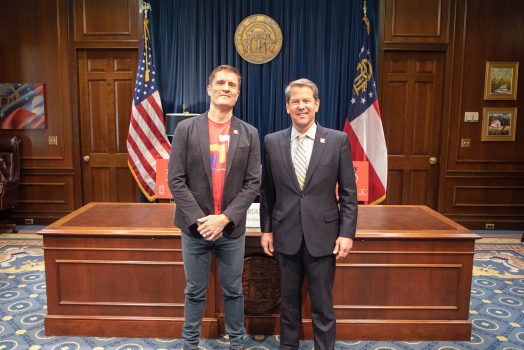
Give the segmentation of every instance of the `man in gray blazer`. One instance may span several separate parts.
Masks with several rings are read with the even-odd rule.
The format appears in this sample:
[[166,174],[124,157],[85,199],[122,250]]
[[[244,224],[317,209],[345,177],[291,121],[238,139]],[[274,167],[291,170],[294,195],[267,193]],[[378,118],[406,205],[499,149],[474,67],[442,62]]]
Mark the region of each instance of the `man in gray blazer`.
[[[310,80],[300,79],[290,83],[285,90],[287,111],[292,121],[292,127],[266,136],[264,145],[265,149],[263,161],[260,213],[262,237],[261,244],[266,254],[275,257],[279,269],[281,290],[280,349],[298,349],[300,335],[302,295],[301,286],[306,274],[310,293],[315,350],[334,350],[336,336],[336,319],[333,307],[332,291],[335,272],[335,260],[347,256],[352,246],[357,223],[357,201],[354,170],[347,135],[343,132],[325,128],[315,123],[315,116],[320,104],[317,86]],[[339,202],[335,195],[338,182]]]
[[208,93],[210,100],[209,112],[183,121],[177,126],[173,138],[168,170],[169,186],[176,204],[175,223],[182,231],[182,248],[186,281],[183,330],[184,349],[198,349],[202,318],[204,313],[212,251],[215,252],[224,305],[226,331],[229,335],[230,349],[242,349],[245,335],[244,323],[242,277],[245,246],[245,232],[246,212],[259,190],[260,156],[258,131],[252,126],[233,116],[233,110],[240,92],[240,74],[236,68],[224,65],[214,69],[209,78]]

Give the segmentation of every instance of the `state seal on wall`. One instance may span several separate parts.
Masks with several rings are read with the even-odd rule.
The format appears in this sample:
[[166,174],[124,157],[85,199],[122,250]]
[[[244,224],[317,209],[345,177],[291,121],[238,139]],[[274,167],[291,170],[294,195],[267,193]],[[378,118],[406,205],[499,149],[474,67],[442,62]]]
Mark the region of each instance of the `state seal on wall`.
[[282,45],[282,33],[278,23],[268,16],[260,14],[255,14],[244,19],[238,26],[235,32],[235,46],[237,51],[242,58],[251,63],[258,64],[262,64],[270,61],[277,56],[281,49]]

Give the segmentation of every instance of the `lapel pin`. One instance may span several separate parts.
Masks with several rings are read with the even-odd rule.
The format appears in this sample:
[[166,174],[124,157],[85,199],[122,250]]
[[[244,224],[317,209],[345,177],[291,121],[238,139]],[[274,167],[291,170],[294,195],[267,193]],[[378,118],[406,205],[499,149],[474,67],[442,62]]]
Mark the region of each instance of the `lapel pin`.
[[234,129],[233,132],[236,136],[237,135],[239,134],[238,130]]
[[320,143],[325,143],[326,142],[325,138],[320,138],[319,142],[320,140]]

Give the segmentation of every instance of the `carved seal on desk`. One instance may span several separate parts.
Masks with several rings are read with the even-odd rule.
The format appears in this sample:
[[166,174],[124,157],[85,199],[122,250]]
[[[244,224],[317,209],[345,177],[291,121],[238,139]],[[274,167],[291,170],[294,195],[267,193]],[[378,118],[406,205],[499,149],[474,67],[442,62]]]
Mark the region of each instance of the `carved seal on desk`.
[[274,259],[264,256],[251,256],[244,259],[244,269],[242,279],[244,298],[245,309],[247,313],[256,314],[271,312],[280,304],[280,294],[278,272],[276,262]]
[[277,56],[282,46],[282,32],[277,22],[270,17],[260,14],[255,14],[244,19],[237,27],[234,38],[236,50],[242,58],[251,63],[258,64],[262,64],[270,61]]

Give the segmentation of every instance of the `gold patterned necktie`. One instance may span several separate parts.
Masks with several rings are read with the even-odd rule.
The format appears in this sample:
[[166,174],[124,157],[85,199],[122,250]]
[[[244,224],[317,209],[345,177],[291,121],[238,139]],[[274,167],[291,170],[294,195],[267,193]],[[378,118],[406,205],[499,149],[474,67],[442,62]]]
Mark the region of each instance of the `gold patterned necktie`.
[[301,190],[303,189],[305,181],[307,170],[307,166],[306,153],[304,143],[306,137],[305,133],[298,136],[297,144],[295,148],[294,157],[294,168],[297,179]]

